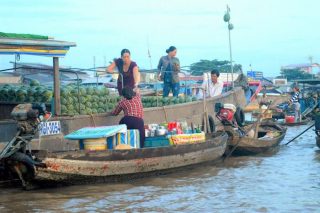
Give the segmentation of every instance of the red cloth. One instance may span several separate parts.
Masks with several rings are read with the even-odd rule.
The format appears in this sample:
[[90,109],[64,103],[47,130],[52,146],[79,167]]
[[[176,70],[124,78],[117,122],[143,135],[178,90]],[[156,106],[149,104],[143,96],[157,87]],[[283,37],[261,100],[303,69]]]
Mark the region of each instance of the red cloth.
[[125,117],[126,116],[131,116],[141,118],[143,118],[143,106],[142,104],[140,95],[136,94],[138,95],[134,96],[131,100],[128,100],[124,98],[122,98],[115,109],[111,114],[118,115],[123,109]]

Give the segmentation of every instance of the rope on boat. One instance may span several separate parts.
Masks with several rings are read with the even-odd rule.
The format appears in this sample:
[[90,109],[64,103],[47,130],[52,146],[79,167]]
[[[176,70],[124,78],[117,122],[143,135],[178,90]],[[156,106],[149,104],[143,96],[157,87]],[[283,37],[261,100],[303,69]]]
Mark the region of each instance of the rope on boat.
[[310,126],[302,132],[296,136],[288,142],[284,145],[286,145],[290,144],[290,143],[299,137],[310,129],[314,126],[316,125],[314,124],[313,124]]
[[163,106],[163,108],[165,116],[166,123],[168,123],[168,117],[167,112],[165,108],[165,106]]
[[96,124],[93,114],[90,114],[91,120],[94,126],[95,128],[96,126]]

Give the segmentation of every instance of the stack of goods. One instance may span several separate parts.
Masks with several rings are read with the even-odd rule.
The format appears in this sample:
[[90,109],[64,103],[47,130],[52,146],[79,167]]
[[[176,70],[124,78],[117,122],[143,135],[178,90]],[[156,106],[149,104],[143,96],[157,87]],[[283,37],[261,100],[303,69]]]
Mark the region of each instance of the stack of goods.
[[170,123],[157,125],[158,124],[153,124],[145,126],[146,136],[144,147],[157,147],[175,145],[179,145],[192,143],[205,142],[205,134],[198,129],[192,129],[188,127],[187,122],[168,122]]
[[140,137],[139,130],[135,129],[128,129],[126,132],[122,133],[123,132],[118,133],[111,137],[108,137],[107,140],[107,148],[110,149],[129,149],[136,148],[134,149],[140,148]]
[[119,96],[113,96],[109,94],[109,90],[104,87],[100,88],[89,86],[91,87],[82,87],[78,88],[77,86],[67,86],[61,90],[61,111],[62,115],[85,115],[101,113],[108,112],[112,111],[115,107],[120,98]]
[[[86,115],[109,112],[113,111],[121,97],[117,95],[111,95],[106,87],[83,86],[79,86],[71,84],[60,89],[61,114],[67,116],[82,115]],[[53,89],[50,87],[42,85],[37,80],[33,80],[29,85],[22,85],[16,86],[7,84],[0,87],[0,102],[19,103],[34,103],[41,102],[50,104],[53,96]],[[180,104],[196,101],[196,97],[166,97],[164,98],[160,96],[144,96],[142,98],[143,108],[158,107],[169,105]]]
[[86,127],[73,132],[65,136],[66,139],[73,140],[79,140],[79,146],[80,150],[93,151],[100,151],[108,149],[125,149],[140,148],[140,136],[138,130],[128,130],[126,125],[115,125],[113,126],[90,127]]
[[142,97],[142,101],[143,105],[144,108],[155,107],[159,107],[168,105],[172,105],[186,103],[187,103],[198,100],[195,98],[197,97],[189,97],[191,96],[185,97],[171,97],[153,96],[144,96],[146,97]]
[[53,95],[52,89],[42,85],[40,85],[39,81],[35,80],[34,80],[28,85],[14,85],[6,84],[2,86],[0,86],[0,101],[2,102],[17,103],[33,103],[35,102],[50,103]]

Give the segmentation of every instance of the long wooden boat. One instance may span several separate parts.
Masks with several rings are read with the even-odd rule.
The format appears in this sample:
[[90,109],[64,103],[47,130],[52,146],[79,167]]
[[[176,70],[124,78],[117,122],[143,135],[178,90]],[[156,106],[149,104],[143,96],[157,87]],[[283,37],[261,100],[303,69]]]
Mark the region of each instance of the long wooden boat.
[[133,175],[139,175],[143,176],[148,173],[173,169],[186,166],[217,160],[224,154],[227,146],[228,136],[225,132],[221,132],[208,136],[205,142],[180,145],[152,148],[148,148],[124,150],[111,150],[91,152],[79,151],[54,152],[45,154],[42,158],[48,168],[39,168],[36,173],[35,180],[47,180],[70,184],[85,182],[96,182],[100,180],[106,181]]
[[304,125],[308,124],[311,120],[310,118],[306,118],[306,119],[300,121],[300,122],[288,123],[284,122],[280,124],[282,125],[287,126],[297,126]]
[[[250,155],[262,153],[277,150],[276,148],[284,138],[286,133],[286,127],[281,126],[271,121],[265,121],[260,124],[258,131],[258,137],[254,138],[247,136],[241,136],[239,132],[230,127],[226,127],[226,130],[230,136],[228,143],[229,150],[233,150],[232,154],[237,155]],[[272,132],[277,133],[274,137],[266,137],[268,132]],[[251,126],[249,125],[244,128],[248,130]]]

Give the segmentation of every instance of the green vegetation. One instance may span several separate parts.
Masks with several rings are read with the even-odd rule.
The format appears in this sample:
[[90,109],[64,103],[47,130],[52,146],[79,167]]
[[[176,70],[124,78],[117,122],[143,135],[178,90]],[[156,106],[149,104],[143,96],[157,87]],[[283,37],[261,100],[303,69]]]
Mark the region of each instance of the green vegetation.
[[287,78],[288,81],[302,79],[312,79],[313,77],[313,75],[302,71],[299,69],[283,69],[285,70],[281,70],[281,75],[286,78]]
[[[212,60],[201,60],[198,62],[191,64],[190,67],[191,73],[194,75],[201,75],[204,73],[202,72],[207,72],[212,70],[215,69],[219,70],[219,72],[224,72],[228,73],[231,72],[230,62],[226,60],[222,61],[220,61],[216,59]],[[238,64],[234,64],[233,67],[234,72],[238,72],[242,71],[242,65]]]

